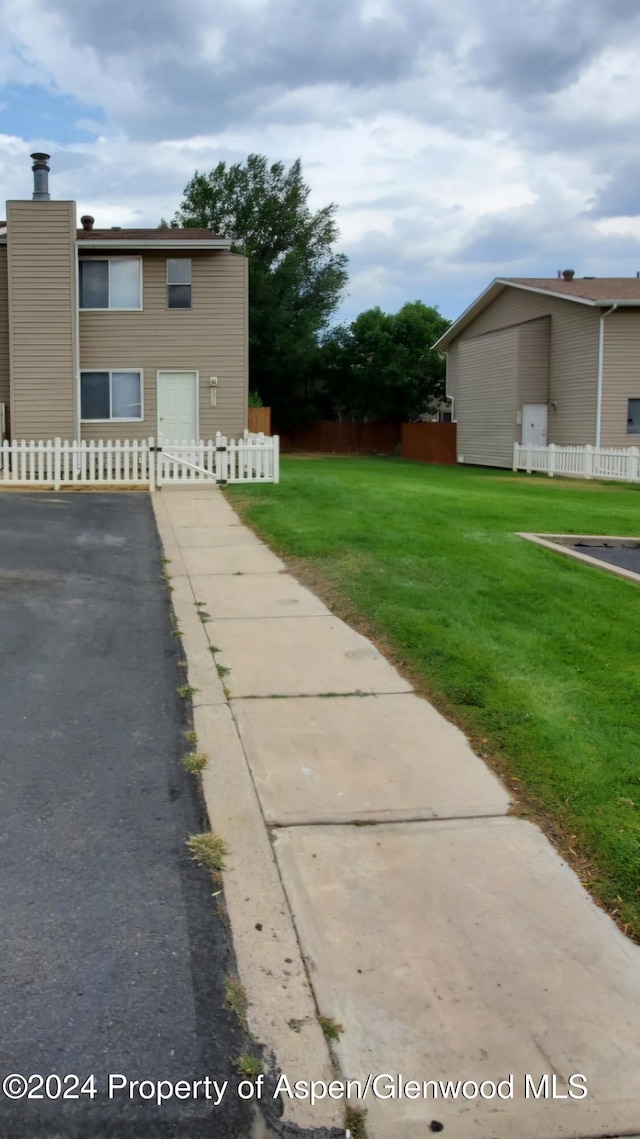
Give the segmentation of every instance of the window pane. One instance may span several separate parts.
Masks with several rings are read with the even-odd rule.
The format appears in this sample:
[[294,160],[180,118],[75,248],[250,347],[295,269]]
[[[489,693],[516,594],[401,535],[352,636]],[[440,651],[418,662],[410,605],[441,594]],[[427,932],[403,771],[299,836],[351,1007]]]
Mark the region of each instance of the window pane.
[[628,407],[627,434],[640,434],[640,399],[628,399]]
[[141,390],[140,373],[135,372],[112,372],[112,419],[141,419]]
[[107,260],[99,261],[84,260],[80,262],[79,268],[80,278],[80,308],[108,308],[108,264]]
[[108,420],[110,416],[109,389],[109,374],[105,372],[82,372],[81,377],[81,420]]
[[168,285],[168,308],[191,308],[191,285]]
[[110,308],[123,309],[137,309],[141,308],[140,287],[140,260],[135,258],[113,259],[109,260],[110,274]]
[[167,282],[170,284],[191,284],[191,259],[187,258],[180,259],[171,259],[167,260]]

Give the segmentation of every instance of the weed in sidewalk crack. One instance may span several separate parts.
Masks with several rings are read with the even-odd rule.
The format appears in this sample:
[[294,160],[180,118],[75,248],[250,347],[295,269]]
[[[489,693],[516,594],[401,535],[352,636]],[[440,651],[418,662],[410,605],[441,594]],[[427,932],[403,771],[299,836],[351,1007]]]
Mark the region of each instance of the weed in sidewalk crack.
[[212,832],[205,832],[190,837],[187,842],[193,858],[196,862],[219,875],[225,868],[225,858],[229,852],[229,848],[222,838]]
[[242,1027],[246,1028],[246,1015],[248,1007],[248,999],[244,988],[238,979],[227,976],[224,983],[225,991],[224,1006],[232,1011],[236,1016]]
[[248,1053],[239,1056],[235,1059],[234,1064],[239,1073],[245,1080],[254,1081],[262,1073],[263,1067],[262,1063],[260,1059]]
[[216,662],[216,666],[219,677],[222,678],[230,674],[231,669],[227,666],[220,664]]
[[184,684],[177,687],[177,693],[181,698],[186,700],[190,699],[193,695],[199,691],[199,689],[188,684]]
[[204,769],[208,762],[208,758],[203,752],[191,752],[182,757],[180,762],[187,770],[193,774],[200,774]]
[[325,1038],[329,1042],[336,1042],[344,1032],[344,1028],[342,1024],[336,1022],[333,1018],[319,1015],[317,1019]]
[[197,733],[194,730],[189,730],[184,733],[186,741],[192,748],[194,751],[197,747],[198,741]]
[[345,1128],[352,1139],[366,1139],[365,1122],[366,1110],[357,1109],[347,1106],[345,1113]]

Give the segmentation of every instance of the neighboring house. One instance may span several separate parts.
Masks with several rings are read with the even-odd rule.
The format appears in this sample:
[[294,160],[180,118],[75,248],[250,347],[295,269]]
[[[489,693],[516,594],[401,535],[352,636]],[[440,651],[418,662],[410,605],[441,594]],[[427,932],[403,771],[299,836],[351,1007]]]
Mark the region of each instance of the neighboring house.
[[497,278],[441,337],[434,347],[447,354],[447,395],[453,402],[453,418],[457,422],[459,462],[506,467],[512,464],[514,442],[625,447],[640,443],[640,278],[576,278],[568,269],[557,278]]
[[423,414],[418,417],[418,421],[423,422],[450,423],[452,420],[452,407],[450,399],[443,399],[434,407],[430,411]]
[[0,223],[0,402],[6,409],[5,434],[14,439],[140,439],[158,436],[167,440],[212,439],[217,431],[236,437],[247,425],[248,385],[248,311],[246,258],[230,253],[230,242],[204,229],[94,229],[94,219],[86,214],[77,229],[75,201],[51,201],[48,189],[48,155],[33,154],[34,191],[32,200],[7,202],[7,223]]

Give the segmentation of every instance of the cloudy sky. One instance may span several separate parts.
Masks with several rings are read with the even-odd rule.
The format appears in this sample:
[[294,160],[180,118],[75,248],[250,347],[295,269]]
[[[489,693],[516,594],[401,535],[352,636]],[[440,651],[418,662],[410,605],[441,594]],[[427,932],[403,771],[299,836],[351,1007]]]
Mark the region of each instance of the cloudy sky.
[[342,247],[350,257],[351,279],[342,315],[346,319],[374,303],[392,312],[407,300],[421,299],[453,318],[497,275],[554,276],[559,268],[574,268],[578,275],[634,275],[640,268],[640,2],[634,0],[314,0],[25,0],[0,0],[0,166],[4,198],[31,196],[30,151],[41,148],[52,154],[51,190],[56,198],[73,198],[102,225],[154,225],[178,206],[183,188],[195,170],[209,170],[218,160],[239,161],[252,151],[289,162],[300,156],[315,206],[337,202]]

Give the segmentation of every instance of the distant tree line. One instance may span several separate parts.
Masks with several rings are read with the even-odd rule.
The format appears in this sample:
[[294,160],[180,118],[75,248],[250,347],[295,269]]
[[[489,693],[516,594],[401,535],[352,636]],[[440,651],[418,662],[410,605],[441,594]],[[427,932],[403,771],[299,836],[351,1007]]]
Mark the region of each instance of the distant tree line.
[[343,298],[348,280],[347,257],[333,249],[338,239],[335,203],[312,212],[308,202],[311,188],[304,182],[299,159],[287,170],[282,162],[269,163],[266,157],[252,153],[244,164],[220,162],[209,174],[196,172],[186,187],[182,203],[171,221],[161,220],[160,228],[179,226],[208,228],[231,239],[233,251],[247,255],[249,263],[249,326],[250,386],[254,398],[273,408],[273,420],[281,430],[293,429],[322,417],[379,420],[412,420],[436,405],[444,396],[444,362],[431,346],[450,324],[436,309],[414,300],[392,315],[375,308],[364,311],[350,324],[330,325]]

